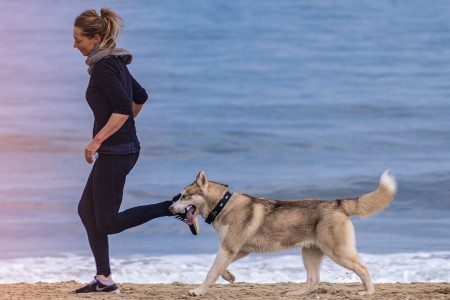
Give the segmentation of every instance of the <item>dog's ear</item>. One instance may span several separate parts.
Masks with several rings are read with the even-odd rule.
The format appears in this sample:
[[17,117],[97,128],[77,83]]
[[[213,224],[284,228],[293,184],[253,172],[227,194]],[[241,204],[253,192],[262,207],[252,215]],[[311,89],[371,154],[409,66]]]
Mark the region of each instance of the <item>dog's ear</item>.
[[203,188],[207,187],[208,183],[208,180],[205,172],[203,171],[202,171],[197,175],[196,182],[199,187]]

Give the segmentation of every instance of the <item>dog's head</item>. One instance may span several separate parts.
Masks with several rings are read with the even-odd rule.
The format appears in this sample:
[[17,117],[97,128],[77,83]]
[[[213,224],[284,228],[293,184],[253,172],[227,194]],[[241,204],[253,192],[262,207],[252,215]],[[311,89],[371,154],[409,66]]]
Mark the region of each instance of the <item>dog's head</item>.
[[188,219],[193,218],[199,214],[200,214],[205,218],[209,213],[208,209],[205,204],[206,202],[209,185],[209,182],[204,171],[200,171],[196,179],[191,185],[185,187],[181,194],[180,199],[176,202],[171,205],[169,209],[173,214],[178,213],[182,211],[186,208],[190,207],[187,215]]

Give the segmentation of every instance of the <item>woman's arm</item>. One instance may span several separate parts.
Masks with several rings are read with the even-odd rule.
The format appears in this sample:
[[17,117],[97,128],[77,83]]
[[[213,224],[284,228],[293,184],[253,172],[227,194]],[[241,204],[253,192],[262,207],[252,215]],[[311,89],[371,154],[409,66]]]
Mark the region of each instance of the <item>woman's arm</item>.
[[141,110],[144,104],[138,104],[134,102],[132,103],[133,119],[135,119],[137,117]]
[[144,88],[142,88],[140,84],[131,76],[132,81],[133,97],[132,106],[133,116],[134,120],[138,115],[140,112],[142,108],[144,103],[148,100],[148,96]]
[[113,113],[109,119],[107,123],[95,136],[92,140],[85,148],[85,157],[86,161],[90,164],[94,161],[94,155],[104,141],[120,129],[129,117],[128,115]]

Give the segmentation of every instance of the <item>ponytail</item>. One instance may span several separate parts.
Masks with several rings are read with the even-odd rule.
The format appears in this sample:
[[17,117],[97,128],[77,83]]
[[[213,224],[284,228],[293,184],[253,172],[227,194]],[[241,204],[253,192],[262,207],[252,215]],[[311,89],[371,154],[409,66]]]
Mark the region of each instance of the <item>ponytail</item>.
[[102,40],[100,44],[100,48],[111,51],[115,49],[116,45],[116,41],[119,35],[122,31],[123,26],[123,19],[117,14],[112,10],[105,8],[100,9],[101,14],[101,18],[105,21],[105,29],[103,37],[102,35]]
[[120,15],[119,15],[110,9],[106,8],[102,8],[100,11],[100,15],[93,9],[86,10],[75,19],[74,26],[80,28],[85,36],[92,39],[97,34],[100,36],[101,40],[99,47],[110,52],[112,52],[116,47],[116,42],[119,35],[122,31],[123,26],[123,20]]

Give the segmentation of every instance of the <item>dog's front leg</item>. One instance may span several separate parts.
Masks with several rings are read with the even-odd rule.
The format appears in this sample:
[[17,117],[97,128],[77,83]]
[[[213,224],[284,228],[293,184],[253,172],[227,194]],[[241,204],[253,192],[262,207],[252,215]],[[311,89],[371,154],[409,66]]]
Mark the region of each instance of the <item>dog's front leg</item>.
[[215,283],[218,278],[232,261],[234,257],[234,254],[220,247],[220,248],[216,256],[215,260],[206,277],[203,283],[197,288],[188,292],[192,296],[199,296],[204,295],[209,287]]

